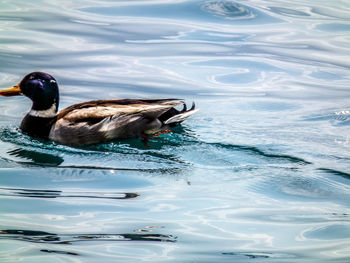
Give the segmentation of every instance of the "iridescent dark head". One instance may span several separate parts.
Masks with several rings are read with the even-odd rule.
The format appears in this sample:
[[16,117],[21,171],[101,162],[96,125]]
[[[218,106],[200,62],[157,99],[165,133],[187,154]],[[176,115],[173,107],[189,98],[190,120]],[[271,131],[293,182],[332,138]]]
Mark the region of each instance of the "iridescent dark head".
[[56,80],[50,75],[46,73],[42,72],[32,72],[24,77],[17,85],[9,89],[4,90],[0,91],[0,95],[5,96],[25,95],[33,101],[32,111],[33,110],[39,111],[43,110],[52,109],[54,106],[57,109],[59,101],[59,95],[58,86]]
[[37,110],[45,110],[50,108],[54,105],[58,106],[59,100],[59,95],[58,86],[56,80],[50,75],[46,73],[40,72],[32,72],[24,77],[23,79],[19,84],[20,89],[22,94],[29,98],[33,101],[33,105],[32,109]]

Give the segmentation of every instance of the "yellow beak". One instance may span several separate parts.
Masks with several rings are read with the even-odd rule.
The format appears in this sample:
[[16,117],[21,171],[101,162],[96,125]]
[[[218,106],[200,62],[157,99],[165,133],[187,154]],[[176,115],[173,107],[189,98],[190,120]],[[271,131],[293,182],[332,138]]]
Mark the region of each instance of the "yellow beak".
[[13,96],[22,95],[22,94],[19,84],[16,84],[18,85],[11,87],[13,88],[3,89],[5,90],[0,90],[0,96],[3,96],[8,97]]

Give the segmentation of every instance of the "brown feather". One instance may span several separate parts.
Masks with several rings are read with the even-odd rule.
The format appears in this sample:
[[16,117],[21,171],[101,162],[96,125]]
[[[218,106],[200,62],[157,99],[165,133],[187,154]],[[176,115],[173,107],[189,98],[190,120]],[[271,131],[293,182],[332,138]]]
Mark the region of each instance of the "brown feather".
[[[137,113],[142,112],[149,115],[158,115],[154,112],[157,112],[162,109],[169,109],[183,103],[178,101],[174,102],[176,99],[145,100],[125,99],[121,100],[98,100],[90,101],[72,105],[66,108],[59,112],[57,119],[66,118],[72,121],[81,118],[85,119],[89,117],[94,118],[100,118],[114,115],[119,113],[124,112],[128,114],[133,114]],[[153,106],[159,106],[158,108]]]
[[89,144],[107,141],[117,138],[125,138],[139,136],[144,133],[150,133],[158,131],[162,129],[164,123],[158,118],[162,115],[174,109],[173,107],[184,103],[173,99],[166,99],[164,100],[104,100],[90,101],[73,105],[61,111],[58,115],[56,122],[51,129],[49,137],[53,140],[66,144],[73,145],[78,145]]

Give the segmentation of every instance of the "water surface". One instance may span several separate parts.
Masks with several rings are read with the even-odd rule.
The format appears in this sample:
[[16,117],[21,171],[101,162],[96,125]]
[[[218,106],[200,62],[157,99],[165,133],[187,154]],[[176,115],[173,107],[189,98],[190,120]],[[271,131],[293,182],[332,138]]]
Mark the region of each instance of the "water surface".
[[86,100],[110,98],[153,98],[176,97],[195,102],[200,111],[171,133],[152,138],[148,148],[138,138],[85,147],[75,148],[35,139],[22,134],[17,127],[30,106],[30,101],[23,97],[0,98],[0,262],[9,262],[239,262],[349,262],[350,256],[350,164],[349,144],[350,50],[350,5],[345,1],[306,1],[290,2],[282,0],[266,1],[193,0],[171,1],[16,1],[1,1],[0,22],[0,56],[2,67],[0,74],[0,88],[6,88],[17,83],[26,73],[39,70],[51,73],[60,82],[61,108]]

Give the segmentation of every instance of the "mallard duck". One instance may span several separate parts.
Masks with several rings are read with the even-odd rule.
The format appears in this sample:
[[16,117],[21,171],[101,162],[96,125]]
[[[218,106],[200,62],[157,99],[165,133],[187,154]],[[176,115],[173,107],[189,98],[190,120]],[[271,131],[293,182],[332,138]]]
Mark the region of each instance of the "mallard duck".
[[[59,100],[59,90],[57,82],[51,75],[43,72],[32,72],[24,77],[17,85],[11,88],[0,91],[0,95],[7,97],[12,96],[23,95],[31,99],[33,103],[31,109],[21,122],[20,129],[23,133],[39,138],[52,140],[59,143],[74,146],[94,144],[111,141],[111,140],[141,136],[140,137],[145,138],[151,134],[168,129],[179,124],[197,111],[193,102],[191,109],[187,110],[185,103],[178,99],[119,99],[95,100],[72,105],[58,112]],[[183,105],[183,110],[178,110],[173,107]]]

